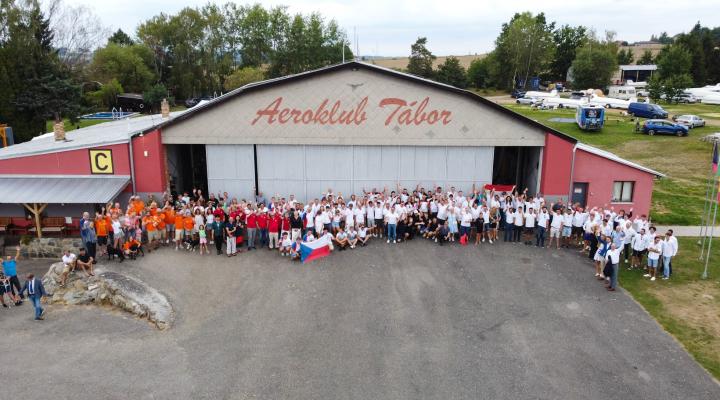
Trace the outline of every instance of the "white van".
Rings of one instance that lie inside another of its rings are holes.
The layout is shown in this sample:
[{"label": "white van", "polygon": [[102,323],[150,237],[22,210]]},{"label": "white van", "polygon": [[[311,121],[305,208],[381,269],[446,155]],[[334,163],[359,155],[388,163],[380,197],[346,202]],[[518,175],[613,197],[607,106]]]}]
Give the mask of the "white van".
[{"label": "white van", "polygon": [[626,100],[637,97],[636,90],[635,86],[608,86],[608,97]]}]

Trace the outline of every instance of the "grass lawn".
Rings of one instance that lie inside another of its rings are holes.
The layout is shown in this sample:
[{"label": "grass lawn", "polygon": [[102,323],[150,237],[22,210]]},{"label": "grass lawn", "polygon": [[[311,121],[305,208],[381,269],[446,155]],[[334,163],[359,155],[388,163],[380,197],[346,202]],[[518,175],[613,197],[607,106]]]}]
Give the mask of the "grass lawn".
[{"label": "grass lawn", "polygon": [[[66,132],[74,130],[78,128],[82,128],[94,125],[101,123],[111,121],[109,120],[79,120],[76,124],[71,123],[69,119],[64,119],[63,121]],[[54,120],[48,120],[46,124],[46,132],[53,132]]]},{"label": "grass lawn", "polygon": [[623,267],[619,275],[620,285],[632,295],[657,321],[685,347],[690,354],[716,378],[720,380],[720,239],[713,243],[713,249],[709,267],[709,279],[704,280],[700,279],[705,264],[698,260],[699,248],[696,238],[679,238],[679,254],[673,261],[673,274],[671,280],[665,281],[659,279],[653,282],[643,276],[642,271],[629,271]]},{"label": "grass lawn", "polygon": [[[699,225],[703,209],[706,190],[706,182],[710,169],[713,145],[699,140],[703,136],[720,130],[717,126],[692,129],[687,137],[665,136],[658,135],[652,136],[634,133],[634,124],[629,117],[622,117],[617,110],[610,110],[605,126],[601,132],[587,132],[580,130],[575,123],[553,122],[550,118],[574,118],[575,110],[532,110],[527,106],[507,105],[508,108],[570,135],[585,143],[610,151],[622,157],[666,174],[666,178],[661,179],[655,183],[651,211],[651,218],[654,223],[666,225]],[[720,106],[699,105],[682,105],[664,106],[671,114],[688,113],[701,115],[715,112],[720,113]]]}]

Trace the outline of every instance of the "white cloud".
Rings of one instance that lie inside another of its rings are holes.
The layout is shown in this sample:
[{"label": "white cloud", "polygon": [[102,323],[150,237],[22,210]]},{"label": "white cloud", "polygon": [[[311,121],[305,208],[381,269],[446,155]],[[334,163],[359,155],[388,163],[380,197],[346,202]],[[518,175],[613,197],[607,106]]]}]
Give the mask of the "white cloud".
[{"label": "white cloud", "polygon": [[[549,21],[555,21],[559,24],[582,25],[592,27],[599,33],[609,30],[616,31],[618,39],[630,41],[647,40],[651,34],[663,31],[673,34],[689,30],[698,21],[707,26],[720,26],[720,10],[717,0],[695,0],[691,2],[658,0],[642,6],[628,0],[614,0],[598,2],[567,0],[563,1],[555,0],[460,1],[400,0],[395,1],[379,0],[345,0],[287,1],[259,0],[264,5],[288,5],[290,12],[319,12],[327,19],[334,18],[352,39],[354,26],[359,34],[360,52],[365,55],[407,55],[411,44],[420,36],[427,36],[430,49],[437,55],[479,53],[490,50],[503,22],[508,21],[515,12],[529,11],[536,13],[544,11]],[[138,0],[111,1],[107,0],[64,0],[69,4],[83,4],[92,7],[106,25],[133,33],[140,22],[161,12],[174,13],[186,6],[203,6],[208,0],[187,0],[182,3],[169,0],[142,1]],[[214,1],[219,4],[225,1]]]}]

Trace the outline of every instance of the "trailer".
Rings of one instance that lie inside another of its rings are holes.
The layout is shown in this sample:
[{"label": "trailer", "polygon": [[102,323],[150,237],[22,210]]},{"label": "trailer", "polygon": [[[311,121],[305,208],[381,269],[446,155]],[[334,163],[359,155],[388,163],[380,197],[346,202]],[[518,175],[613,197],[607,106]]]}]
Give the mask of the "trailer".
[{"label": "trailer", "polygon": [[605,114],[605,110],[602,106],[585,104],[578,107],[576,113],[576,122],[581,130],[592,131],[597,131],[601,130],[604,124]]}]

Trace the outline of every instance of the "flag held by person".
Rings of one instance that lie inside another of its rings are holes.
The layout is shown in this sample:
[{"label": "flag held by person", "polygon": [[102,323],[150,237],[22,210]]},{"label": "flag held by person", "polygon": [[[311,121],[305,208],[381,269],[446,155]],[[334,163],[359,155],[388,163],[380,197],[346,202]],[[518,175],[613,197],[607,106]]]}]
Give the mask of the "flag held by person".
[{"label": "flag held by person", "polygon": [[330,253],[330,247],[331,243],[329,237],[324,236],[312,242],[302,242],[300,251],[301,261],[303,263],[309,262],[329,255]]},{"label": "flag held by person", "polygon": [[719,161],[718,148],[718,143],[716,142],[715,141],[714,146],[712,162],[712,169],[713,173],[717,175],[718,173],[718,165]]}]

